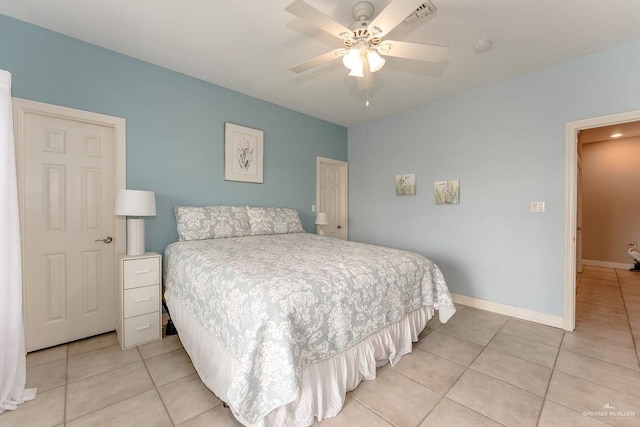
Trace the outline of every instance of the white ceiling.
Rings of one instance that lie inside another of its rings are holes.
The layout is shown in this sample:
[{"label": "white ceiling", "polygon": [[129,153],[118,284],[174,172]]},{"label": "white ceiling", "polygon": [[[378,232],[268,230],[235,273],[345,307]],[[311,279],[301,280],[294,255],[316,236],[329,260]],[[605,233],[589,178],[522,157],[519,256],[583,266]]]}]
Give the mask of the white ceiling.
[{"label": "white ceiling", "polygon": [[[640,39],[640,0],[433,0],[438,12],[411,24],[402,23],[389,35],[390,39],[450,46],[450,57],[447,63],[433,64],[388,57],[384,68],[375,74],[374,85],[369,91],[370,107],[365,107],[366,91],[359,91],[355,79],[347,76],[347,71],[339,60],[301,75],[290,72],[288,67],[342,46],[339,40],[308,24],[283,10],[294,0],[173,0],[0,0],[0,13],[100,46],[344,126],[355,125],[441,98],[569,59]],[[352,23],[351,8],[359,0],[306,0],[347,27]],[[494,46],[488,53],[474,54],[473,44],[481,38],[491,38]],[[390,0],[370,0],[378,14]]]}]

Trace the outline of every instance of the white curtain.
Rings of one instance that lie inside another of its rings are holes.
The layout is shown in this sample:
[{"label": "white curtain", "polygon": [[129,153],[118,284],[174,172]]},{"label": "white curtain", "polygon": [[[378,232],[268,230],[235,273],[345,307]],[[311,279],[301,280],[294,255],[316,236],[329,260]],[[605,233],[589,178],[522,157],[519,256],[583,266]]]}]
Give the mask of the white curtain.
[{"label": "white curtain", "polygon": [[12,113],[11,88],[11,73],[0,69],[0,414],[7,410],[17,409],[17,405],[35,397],[36,389],[25,389],[26,375],[26,359],[22,310],[22,286],[20,232],[19,214]]}]

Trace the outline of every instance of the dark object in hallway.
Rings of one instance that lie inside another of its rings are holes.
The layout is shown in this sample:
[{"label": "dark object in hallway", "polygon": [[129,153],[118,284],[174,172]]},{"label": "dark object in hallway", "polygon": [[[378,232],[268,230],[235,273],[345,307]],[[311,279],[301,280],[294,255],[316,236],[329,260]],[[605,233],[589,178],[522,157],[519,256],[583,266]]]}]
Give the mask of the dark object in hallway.
[{"label": "dark object in hallway", "polygon": [[634,267],[628,271],[640,271],[640,252],[636,251],[637,245],[635,242],[628,244],[629,249],[627,251],[630,256],[634,259]]}]

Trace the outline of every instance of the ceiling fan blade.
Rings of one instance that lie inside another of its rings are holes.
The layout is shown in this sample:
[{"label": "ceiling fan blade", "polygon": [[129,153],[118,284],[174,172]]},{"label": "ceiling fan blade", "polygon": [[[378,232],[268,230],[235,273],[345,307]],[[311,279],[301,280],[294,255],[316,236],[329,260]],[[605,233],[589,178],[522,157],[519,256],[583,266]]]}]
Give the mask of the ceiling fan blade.
[{"label": "ceiling fan blade", "polygon": [[290,71],[297,73],[301,73],[308,70],[327,63],[344,55],[348,50],[341,48],[326,53],[321,55],[289,68]]},{"label": "ceiling fan blade", "polygon": [[398,24],[404,20],[423,3],[424,0],[392,0],[379,15],[375,17],[368,26],[369,32],[378,37],[383,37],[395,28]]},{"label": "ceiling fan blade", "polygon": [[440,62],[446,60],[448,57],[449,48],[445,46],[417,43],[405,42],[389,40],[384,40],[377,48],[378,52],[383,55],[416,60],[432,62]]},{"label": "ceiling fan blade", "polygon": [[284,9],[294,15],[305,20],[330,34],[342,39],[352,39],[353,32],[324,13],[302,0],[296,0]]}]

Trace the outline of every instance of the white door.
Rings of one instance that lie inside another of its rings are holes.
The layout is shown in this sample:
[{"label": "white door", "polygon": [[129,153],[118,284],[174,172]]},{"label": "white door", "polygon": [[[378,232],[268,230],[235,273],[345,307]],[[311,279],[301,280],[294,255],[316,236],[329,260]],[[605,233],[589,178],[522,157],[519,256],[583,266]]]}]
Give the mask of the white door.
[{"label": "white door", "polygon": [[321,157],[317,157],[317,193],[316,198],[317,212],[326,212],[329,224],[323,227],[326,235],[346,240],[348,236],[348,164],[345,162]]},{"label": "white door", "polygon": [[[123,139],[123,132],[115,125],[103,122],[106,117],[54,106],[16,100],[16,125],[21,214],[25,327],[27,352],[114,330],[116,319],[116,253],[122,250],[124,242],[122,227],[114,215],[115,191],[124,181],[116,172],[123,162],[118,160],[118,139]],[[123,119],[110,118],[117,122]]]},{"label": "white door", "polygon": [[582,188],[581,177],[582,169],[581,150],[582,146],[578,140],[577,169],[576,184],[577,188],[576,199],[576,225],[577,223],[576,232],[576,274],[581,273],[583,269],[582,258],[583,235],[582,216]]}]

